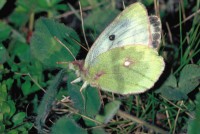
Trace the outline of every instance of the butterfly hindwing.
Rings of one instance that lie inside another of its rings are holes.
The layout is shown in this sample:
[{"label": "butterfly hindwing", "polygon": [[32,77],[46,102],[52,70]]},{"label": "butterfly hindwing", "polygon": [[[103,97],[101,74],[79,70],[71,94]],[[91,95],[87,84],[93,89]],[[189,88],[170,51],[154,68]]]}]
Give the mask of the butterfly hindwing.
[{"label": "butterfly hindwing", "polygon": [[85,78],[85,81],[89,82],[91,86],[99,87],[103,90],[121,94],[130,94],[139,93],[143,92],[152,87],[157,80],[161,74],[164,68],[164,62],[162,57],[158,55],[157,51],[147,46],[139,45],[127,45],[122,47],[114,48],[103,53],[98,56],[93,63],[88,66],[87,75]]}]

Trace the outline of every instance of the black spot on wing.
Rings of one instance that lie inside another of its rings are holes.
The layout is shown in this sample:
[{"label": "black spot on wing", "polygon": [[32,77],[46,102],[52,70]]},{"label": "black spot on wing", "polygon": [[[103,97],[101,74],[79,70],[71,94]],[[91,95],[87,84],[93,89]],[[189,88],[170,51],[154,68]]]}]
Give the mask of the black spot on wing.
[{"label": "black spot on wing", "polygon": [[158,48],[160,43],[161,35],[161,23],[160,19],[156,16],[150,16],[149,19],[151,27],[152,42],[152,47],[154,48]]},{"label": "black spot on wing", "polygon": [[[150,23],[155,29],[158,28],[162,25],[161,24],[160,19],[156,16],[150,16],[149,19]],[[159,29],[157,29],[157,30],[158,30]]]},{"label": "black spot on wing", "polygon": [[157,47],[159,44],[160,43],[156,40],[155,40],[151,42],[153,43],[152,44],[153,48],[157,48]]},{"label": "black spot on wing", "polygon": [[160,27],[154,27],[154,31],[156,32],[160,32],[161,31]]},{"label": "black spot on wing", "polygon": [[110,35],[109,38],[110,42],[111,41],[115,40],[115,35]]},{"label": "black spot on wing", "polygon": [[153,26],[155,27],[160,26],[160,22],[157,22],[153,23]]},{"label": "black spot on wing", "polygon": [[[138,28],[137,26],[139,25],[135,25],[131,27],[125,31],[124,30],[122,34],[121,32],[119,38],[116,38],[115,42],[117,42],[113,44],[120,44],[120,42],[122,42],[129,38],[133,38],[134,36],[138,36],[140,34],[144,34],[144,35],[148,33],[146,33],[147,31],[146,30],[140,27]],[[129,36],[122,36],[127,33],[132,33],[127,35]],[[143,36],[145,39],[144,39],[140,41],[144,41],[146,38],[145,37],[147,36]],[[139,24],[141,25],[146,22],[142,21],[142,22],[144,22]],[[131,42],[133,43],[136,41],[134,40]],[[138,32],[135,32],[136,31]]]},{"label": "black spot on wing", "polygon": [[153,33],[152,36],[153,40],[156,40],[160,39],[160,34],[158,33]]},{"label": "black spot on wing", "polygon": [[149,20],[151,24],[157,22],[158,22],[158,20],[157,16],[151,16],[150,15]]}]

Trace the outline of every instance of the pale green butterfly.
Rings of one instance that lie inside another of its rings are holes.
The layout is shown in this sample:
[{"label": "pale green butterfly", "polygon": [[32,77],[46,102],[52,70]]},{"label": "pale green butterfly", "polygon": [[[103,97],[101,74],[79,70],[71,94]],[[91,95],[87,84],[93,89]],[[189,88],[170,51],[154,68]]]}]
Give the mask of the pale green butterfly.
[{"label": "pale green butterfly", "polygon": [[158,55],[157,48],[159,47],[161,36],[161,24],[160,19],[156,16],[148,16],[147,10],[142,4],[137,2],[129,6],[117,16],[115,20],[104,30],[94,43],[88,53],[86,57],[85,61],[75,61],[70,64],[70,69],[76,70],[78,78],[72,82],[74,83],[78,82],[82,80],[84,83],[81,89],[85,88],[89,84],[94,87],[97,87],[103,90],[115,93],[122,94],[134,94],[141,93],[149,89],[153,86],[160,76],[164,69],[165,65],[162,57]]}]

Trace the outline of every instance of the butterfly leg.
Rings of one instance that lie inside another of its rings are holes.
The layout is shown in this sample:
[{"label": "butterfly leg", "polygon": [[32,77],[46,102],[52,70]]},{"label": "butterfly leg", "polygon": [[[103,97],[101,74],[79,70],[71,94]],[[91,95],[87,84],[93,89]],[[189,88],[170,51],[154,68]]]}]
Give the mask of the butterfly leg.
[{"label": "butterfly leg", "polygon": [[88,84],[88,83],[89,82],[85,81],[80,89],[80,92],[82,92],[82,90],[86,88]]},{"label": "butterfly leg", "polygon": [[71,84],[77,83],[82,81],[81,77],[78,77],[78,78],[72,81]]},{"label": "butterfly leg", "polygon": [[82,91],[84,90],[82,89],[85,89],[87,87],[88,83],[89,82],[85,81],[80,89],[80,92],[84,102],[84,110],[86,110],[85,98]]}]

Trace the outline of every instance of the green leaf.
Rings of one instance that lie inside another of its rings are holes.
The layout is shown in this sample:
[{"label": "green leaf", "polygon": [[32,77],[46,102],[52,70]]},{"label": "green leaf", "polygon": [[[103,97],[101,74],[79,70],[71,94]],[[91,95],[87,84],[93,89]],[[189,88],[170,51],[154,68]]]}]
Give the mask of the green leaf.
[{"label": "green leaf", "polygon": [[15,79],[10,78],[6,80],[6,85],[8,90],[12,87],[14,80]]},{"label": "green leaf", "polygon": [[[95,29],[97,33],[98,33],[102,32],[105,28],[119,13],[119,11],[115,9],[109,8],[103,8],[105,9],[101,9],[93,10],[90,15],[88,15],[86,19],[84,21],[86,28],[90,28]],[[101,19],[99,19],[99,16],[101,16]],[[106,13],[106,14],[103,13],[107,12]]]},{"label": "green leaf", "polygon": [[50,7],[54,7],[56,5],[60,2],[62,1],[60,0],[49,0],[51,1],[47,0],[41,0],[43,1],[39,0],[37,1],[40,6],[46,8]]},{"label": "green leaf", "polygon": [[89,87],[86,88],[83,92],[85,99],[86,103],[85,105],[86,111],[85,111],[87,115],[91,117],[97,114],[100,108],[101,103],[100,102],[100,98],[98,93],[98,89],[94,88],[89,86]]},{"label": "green leaf", "polygon": [[90,4],[88,0],[80,0],[81,6],[84,7],[90,6]]},{"label": "green leaf", "polygon": [[37,115],[35,123],[39,133],[43,132],[43,126],[45,126],[45,122],[48,115],[52,109],[53,102],[54,102],[59,89],[60,82],[61,82],[63,77],[65,74],[65,70],[61,70],[51,82],[46,91],[39,106],[37,110]]},{"label": "green leaf", "polygon": [[186,133],[191,134],[199,134],[200,130],[200,126],[199,128],[200,124],[200,94],[198,94],[196,100],[196,105],[195,116],[188,124],[188,132]]},{"label": "green leaf", "polygon": [[30,55],[31,57],[30,52],[30,48],[28,44],[18,41],[14,44],[14,48],[13,46],[12,51],[13,49],[12,54],[18,56],[18,58],[19,58],[21,62],[30,62]]},{"label": "green leaf", "polygon": [[35,13],[43,11],[39,5],[37,0],[17,0],[16,5],[17,6],[10,16],[9,19],[12,23],[14,23],[15,26],[22,26],[26,24],[28,20],[31,13]]},{"label": "green leaf", "polygon": [[21,43],[26,43],[26,39],[27,40],[25,36],[23,35],[25,34],[14,30],[12,32],[11,38],[12,36],[13,41],[14,42],[9,45],[13,45],[8,47],[14,47],[12,46],[16,47],[15,42],[16,41],[23,42]]},{"label": "green leaf", "polygon": [[18,134],[18,131],[16,130],[12,130],[7,133],[8,134]]},{"label": "green leaf", "polygon": [[35,84],[33,85],[32,85],[29,93],[33,93],[37,91],[42,90]]},{"label": "green leaf", "polygon": [[9,37],[10,33],[11,33],[11,29],[10,26],[9,26],[5,23],[1,21],[0,22],[0,34],[1,32],[0,37],[0,42],[1,42]]},{"label": "green leaf", "polygon": [[43,72],[43,68],[42,64],[38,61],[36,60],[32,60],[31,64],[33,65],[29,66],[29,72],[32,77],[35,81],[39,82],[40,85],[45,86],[46,86],[46,82],[44,85],[44,83],[40,83],[44,81],[44,76],[42,72]]},{"label": "green leaf", "polygon": [[170,100],[178,100],[187,99],[187,95],[182,92],[181,91],[181,90],[177,88],[177,81],[174,75],[172,74],[171,74],[164,83],[156,92],[157,93],[161,93],[161,95],[163,95],[165,97]]},{"label": "green leaf", "polygon": [[9,20],[13,23],[14,23],[15,26],[22,26],[26,24],[28,22],[29,16],[26,10],[22,7],[16,7],[15,9],[9,17]]},{"label": "green leaf", "polygon": [[100,98],[98,92],[98,90],[96,88],[88,87],[82,91],[83,96],[81,95],[80,88],[82,87],[77,84],[81,84],[83,83],[71,84],[71,83],[76,77],[73,71],[68,74],[68,84],[67,82],[68,88],[68,93],[70,97],[74,103],[74,107],[80,111],[82,113],[86,114],[88,116],[92,117],[98,113],[100,106]]},{"label": "green leaf", "polygon": [[142,2],[145,6],[149,6],[153,4],[154,4],[154,0],[142,0]]},{"label": "green leaf", "polygon": [[119,108],[121,104],[121,102],[119,101],[113,101],[105,105],[104,111],[102,115],[98,114],[100,115],[97,115],[95,119],[98,121],[103,123],[106,124],[112,119],[119,109]]},{"label": "green leaf", "polygon": [[26,80],[22,85],[21,89],[22,87],[22,91],[24,95],[25,96],[30,95],[28,94],[32,93],[31,88],[31,82],[28,80]]},{"label": "green leaf", "polygon": [[[93,28],[94,30],[94,27],[97,32],[98,33],[102,32],[108,25],[119,13],[119,11],[115,9],[111,8],[103,8],[105,9],[101,9],[93,10],[91,14],[84,20],[86,28]],[[101,19],[99,19],[99,16],[101,16]],[[101,15],[103,14],[101,13],[107,13],[105,14]]]},{"label": "green leaf", "polygon": [[0,83],[0,102],[3,101],[7,100],[7,89],[5,84],[4,83]]},{"label": "green leaf", "polygon": [[80,87],[81,86],[77,85],[81,83],[74,84],[71,84],[71,80],[72,82],[75,78],[76,80],[76,74],[75,76],[74,72],[69,72],[68,75],[67,86],[68,94],[73,102],[74,104],[74,108],[79,110],[81,113],[84,113],[84,100],[80,92]]},{"label": "green leaf", "polygon": [[187,94],[194,90],[199,84],[200,78],[200,66],[198,65],[193,64],[189,64],[185,66],[182,70],[180,74],[178,86],[181,91],[185,94]]},{"label": "green leaf", "polygon": [[1,0],[0,3],[0,8],[1,10],[4,5],[5,5],[6,1],[7,0]]},{"label": "green leaf", "polygon": [[[169,87],[176,88],[177,86],[177,82],[176,78],[172,73],[163,84],[161,88],[164,87]],[[159,90],[158,89],[158,91],[159,91]]]},{"label": "green leaf", "polygon": [[81,6],[84,7],[90,6],[93,7],[97,5],[98,4],[98,0],[91,0],[93,1],[89,0],[80,0]]},{"label": "green leaf", "polygon": [[18,133],[23,134],[28,134],[29,133],[28,130],[30,130],[33,126],[33,124],[28,122],[24,122],[20,124],[19,124],[15,127],[12,129],[7,131],[6,134],[20,134]]},{"label": "green leaf", "polygon": [[5,126],[1,121],[0,123],[0,133],[6,132],[5,131]]},{"label": "green leaf", "polygon": [[162,87],[162,91],[161,94],[166,98],[170,100],[174,100],[177,101],[187,99],[187,95],[183,93],[179,90],[177,88],[173,88],[169,86],[167,87]]},{"label": "green leaf", "polygon": [[23,122],[25,117],[26,117],[26,113],[22,112],[19,112],[13,116],[12,121],[14,124],[14,125],[18,125],[22,123]]},{"label": "green leaf", "polygon": [[87,131],[85,130],[79,126],[78,125],[73,119],[68,118],[64,116],[65,117],[62,117],[55,122],[52,128],[51,134],[52,133],[53,134],[87,134]]},{"label": "green leaf", "polygon": [[7,114],[9,114],[11,110],[9,105],[6,101],[2,101],[2,103],[0,100],[0,113]]},{"label": "green leaf", "polygon": [[12,117],[16,111],[16,109],[15,104],[13,100],[7,100],[8,106],[9,104],[10,110],[9,117],[8,118]]},{"label": "green leaf", "polygon": [[3,113],[0,113],[0,122],[3,122]]},{"label": "green leaf", "polygon": [[58,4],[60,5],[55,5],[55,8],[58,10],[63,11],[67,12],[65,11],[69,11],[69,7],[65,4]]},{"label": "green leaf", "polygon": [[39,3],[38,0],[27,0],[29,1],[25,0],[18,0],[17,3],[17,7],[20,7],[26,11],[28,12],[26,13],[34,12],[38,12],[42,11],[40,8],[40,7],[38,3]]},{"label": "green leaf", "polygon": [[74,60],[74,59],[71,55],[61,44],[56,41],[54,37],[57,37],[61,42],[65,44],[68,49],[76,56],[79,51],[79,45],[73,40],[80,42],[80,40],[78,36],[74,30],[59,23],[49,19],[42,18],[37,21],[36,25],[36,29],[33,35],[31,42],[31,51],[32,55],[44,65],[47,67],[57,67],[62,66],[64,65],[56,64],[56,62],[66,62]]},{"label": "green leaf", "polygon": [[105,130],[102,128],[97,128],[99,127],[92,129],[92,134],[107,134]]}]

